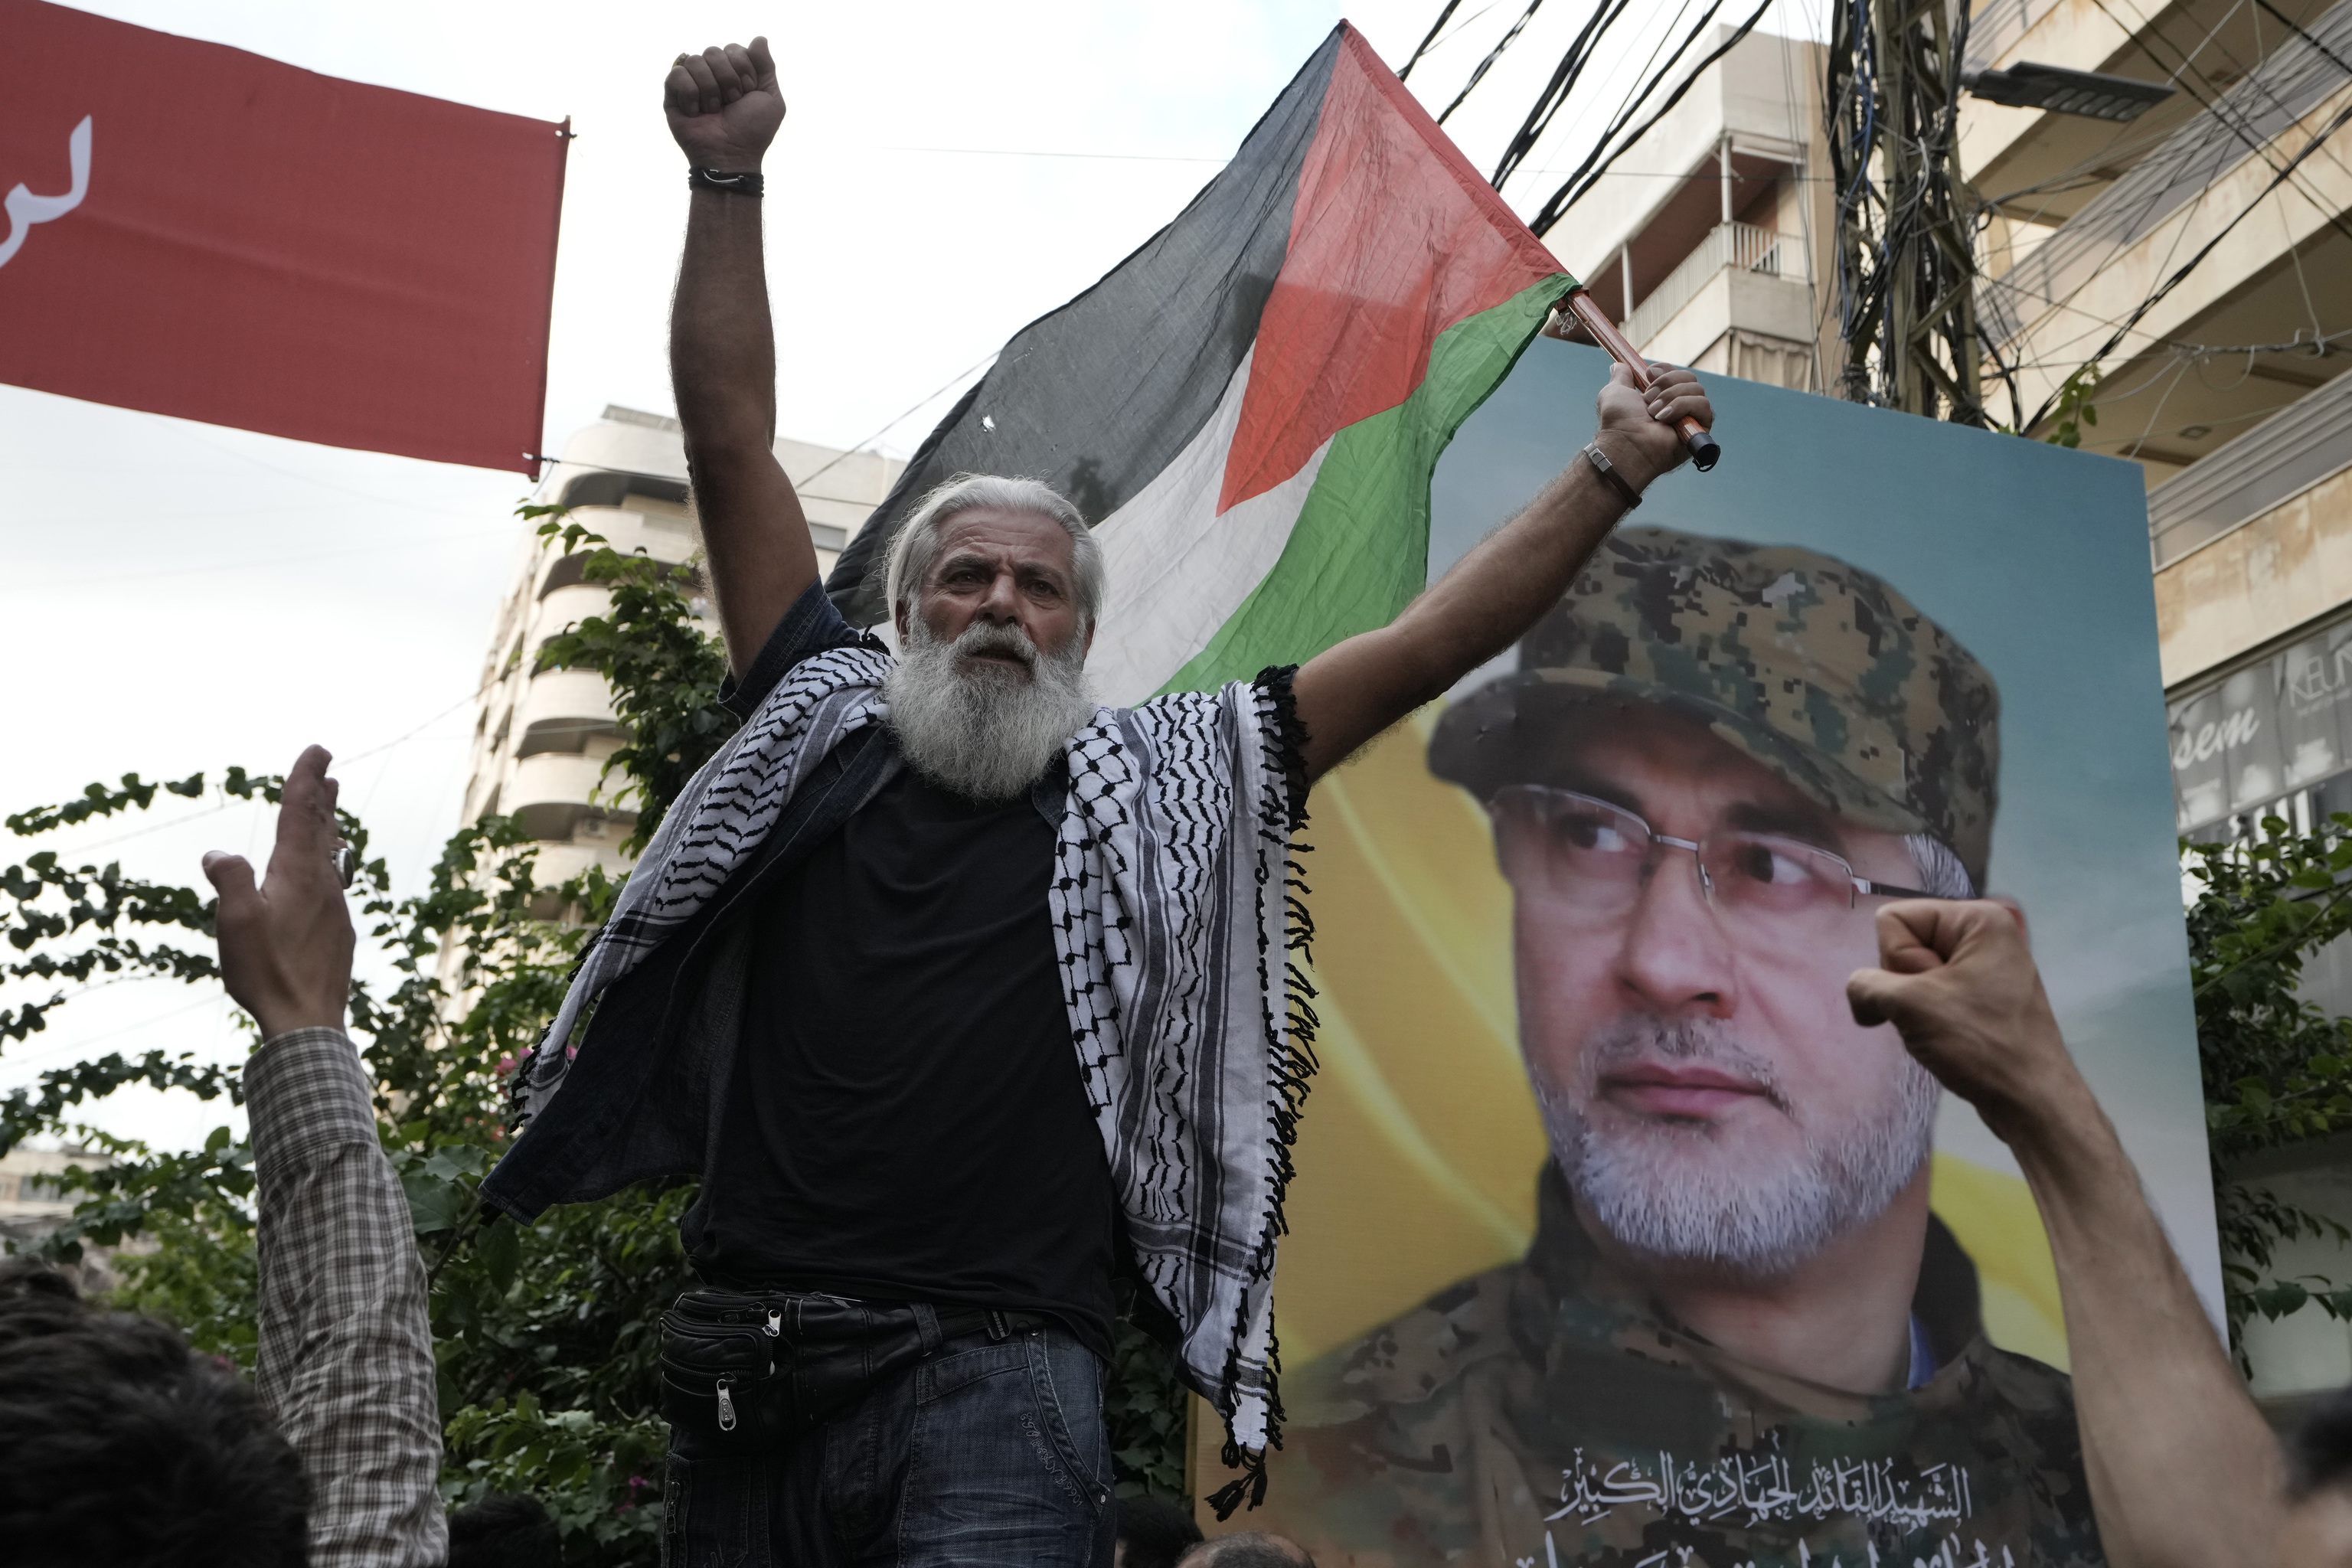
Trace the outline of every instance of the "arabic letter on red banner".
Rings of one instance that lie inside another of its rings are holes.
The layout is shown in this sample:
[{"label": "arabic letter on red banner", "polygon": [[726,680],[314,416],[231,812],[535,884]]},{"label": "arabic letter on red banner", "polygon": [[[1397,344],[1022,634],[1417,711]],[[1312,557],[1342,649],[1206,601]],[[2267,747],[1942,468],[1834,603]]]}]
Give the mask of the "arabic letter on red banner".
[{"label": "arabic letter on red banner", "polygon": [[0,383],[330,445],[527,472],[541,438],[549,315],[566,143],[562,126],[318,75],[239,50],[122,24],[36,0],[0,0]]}]

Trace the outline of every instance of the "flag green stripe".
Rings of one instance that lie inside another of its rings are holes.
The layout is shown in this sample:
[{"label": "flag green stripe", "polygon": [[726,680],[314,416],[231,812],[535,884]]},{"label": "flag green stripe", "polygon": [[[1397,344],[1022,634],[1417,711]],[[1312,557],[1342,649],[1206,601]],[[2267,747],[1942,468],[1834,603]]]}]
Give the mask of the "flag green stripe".
[{"label": "flag green stripe", "polygon": [[1427,574],[1431,480],[1438,459],[1461,425],[1505,379],[1570,280],[1561,273],[1444,331],[1433,344],[1427,374],[1405,402],[1338,432],[1278,562],[1203,648],[1162,688],[1162,691],[1211,689],[1229,680],[1252,679],[1262,668],[1302,662],[1346,637],[1387,625],[1424,585]]}]

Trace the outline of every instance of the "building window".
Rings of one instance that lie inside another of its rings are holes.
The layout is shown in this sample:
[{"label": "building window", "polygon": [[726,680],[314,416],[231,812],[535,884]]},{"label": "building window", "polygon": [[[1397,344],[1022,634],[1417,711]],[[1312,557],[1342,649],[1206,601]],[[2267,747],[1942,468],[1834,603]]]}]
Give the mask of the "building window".
[{"label": "building window", "polygon": [[2245,837],[2265,816],[2278,816],[2305,830],[2337,811],[2352,810],[2352,618],[2347,616],[2272,655],[2185,692],[2168,705],[2178,829],[2194,841]]}]

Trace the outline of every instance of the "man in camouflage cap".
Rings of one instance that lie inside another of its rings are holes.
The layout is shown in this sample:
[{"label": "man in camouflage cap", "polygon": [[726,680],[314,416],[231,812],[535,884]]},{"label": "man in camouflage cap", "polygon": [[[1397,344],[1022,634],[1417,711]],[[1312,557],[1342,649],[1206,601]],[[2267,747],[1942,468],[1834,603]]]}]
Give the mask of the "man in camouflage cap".
[{"label": "man in camouflage cap", "polygon": [[1855,1024],[1844,983],[1877,958],[1874,915],[1895,897],[1971,897],[1984,885],[1998,787],[1997,689],[1977,659],[1881,578],[1821,553],[1629,527],[1603,545],[1559,605],[1520,643],[1520,668],[1459,700],[1438,724],[1429,764],[1486,805],[1513,899],[1522,1050],[1554,1152],[1540,1181],[1538,1237],[1524,1261],[1462,1283],[1292,1379],[1293,1427],[1271,1489],[1276,1524],[1328,1563],[1684,1564],[2098,1563],[2067,1379],[1984,1339],[1974,1267],[1928,1208],[1929,1156],[1939,1090],[1890,1027]]}]

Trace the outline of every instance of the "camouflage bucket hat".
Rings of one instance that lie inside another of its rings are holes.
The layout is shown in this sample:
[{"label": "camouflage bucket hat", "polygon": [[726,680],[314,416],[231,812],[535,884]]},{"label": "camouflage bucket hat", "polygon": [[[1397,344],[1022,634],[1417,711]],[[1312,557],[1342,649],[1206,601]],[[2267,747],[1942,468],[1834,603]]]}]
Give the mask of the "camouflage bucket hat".
[{"label": "camouflage bucket hat", "polygon": [[1545,764],[1543,713],[1608,698],[1657,706],[1695,720],[1822,805],[1861,826],[1895,833],[1928,833],[1951,848],[1982,889],[1997,803],[1999,695],[1991,677],[1971,654],[1880,577],[1815,551],[1696,537],[1661,528],[1624,528],[1607,540],[1563,599],[1520,643],[1520,672],[1488,684],[1446,710],[1429,748],[1431,771],[1484,798],[1507,784],[1531,781]]}]

